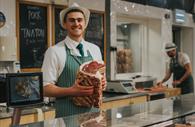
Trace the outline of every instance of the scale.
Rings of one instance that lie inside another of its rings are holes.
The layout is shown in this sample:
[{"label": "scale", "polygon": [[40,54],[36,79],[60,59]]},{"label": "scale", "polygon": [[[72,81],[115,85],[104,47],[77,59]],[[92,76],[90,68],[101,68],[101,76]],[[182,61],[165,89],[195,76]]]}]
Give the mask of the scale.
[{"label": "scale", "polygon": [[129,81],[111,81],[107,82],[107,84],[106,91],[109,92],[124,93],[136,93],[137,91],[135,87],[135,83],[131,80],[127,80]]}]

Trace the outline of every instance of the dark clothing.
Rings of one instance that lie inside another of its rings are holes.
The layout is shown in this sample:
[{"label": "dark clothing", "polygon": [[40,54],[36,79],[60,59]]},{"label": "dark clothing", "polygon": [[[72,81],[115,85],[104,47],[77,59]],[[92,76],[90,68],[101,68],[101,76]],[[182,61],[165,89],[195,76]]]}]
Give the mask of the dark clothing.
[{"label": "dark clothing", "polygon": [[[175,58],[171,58],[170,67],[171,71],[173,74],[173,81],[178,80],[184,75],[186,71],[184,67],[179,64],[178,57],[178,53],[177,53]],[[191,74],[188,78],[181,83],[176,86],[177,88],[181,88],[181,93],[184,94],[190,93],[193,92],[193,86],[194,84],[192,75]]]}]

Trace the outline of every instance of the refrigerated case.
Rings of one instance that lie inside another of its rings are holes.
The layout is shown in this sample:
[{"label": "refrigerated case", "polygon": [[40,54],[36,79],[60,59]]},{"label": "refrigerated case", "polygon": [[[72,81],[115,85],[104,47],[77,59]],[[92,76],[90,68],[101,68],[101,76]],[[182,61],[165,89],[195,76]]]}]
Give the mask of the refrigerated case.
[{"label": "refrigerated case", "polygon": [[[159,72],[163,72],[165,66],[163,62],[164,58],[162,51],[163,43],[167,41],[162,40],[163,33],[163,29],[169,29],[169,26],[165,20],[164,22],[164,16],[167,12],[163,11],[160,9],[155,10],[157,8],[151,8],[133,3],[118,0],[110,0],[110,12],[106,14],[110,14],[110,19],[107,19],[108,25],[109,23],[110,28],[108,32],[111,38],[106,41],[111,44],[107,44],[109,49],[107,55],[110,59],[110,61],[107,61],[107,67],[111,69],[107,69],[107,76],[109,80],[130,80],[137,77],[142,76],[151,76],[156,78],[163,77],[158,74],[163,74]],[[166,36],[166,38],[170,39],[170,36]],[[162,28],[163,25],[166,28]],[[153,9],[156,11],[151,10]]]},{"label": "refrigerated case", "polygon": [[147,42],[146,37],[146,26],[144,21],[132,19],[132,18],[126,15],[122,14],[118,14],[116,13],[114,18],[114,13],[113,15],[113,19],[110,20],[116,21],[111,23],[112,25],[111,30],[112,28],[111,37],[111,45],[112,49],[116,49],[115,50],[111,50],[111,76],[112,74],[111,79],[114,80],[119,80],[123,79],[127,80],[134,76],[143,74],[143,64],[148,61],[145,60],[147,52],[145,48],[144,48]]},{"label": "refrigerated case", "polygon": [[116,67],[117,65],[116,72],[119,73],[127,73],[140,72],[141,70],[141,60],[142,46],[140,34],[141,30],[141,26],[137,23],[126,22],[120,22],[120,20],[117,24],[117,29],[116,27],[117,33],[116,43],[117,48],[116,57]]}]

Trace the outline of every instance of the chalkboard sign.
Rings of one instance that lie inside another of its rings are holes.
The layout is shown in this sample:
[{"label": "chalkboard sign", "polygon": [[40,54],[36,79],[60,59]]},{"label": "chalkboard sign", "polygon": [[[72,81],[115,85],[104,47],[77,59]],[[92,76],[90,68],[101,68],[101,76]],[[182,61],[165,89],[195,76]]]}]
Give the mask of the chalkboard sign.
[{"label": "chalkboard sign", "polygon": [[55,29],[55,43],[57,43],[63,40],[63,38],[64,40],[67,34],[67,31],[63,28],[61,27],[60,22],[60,11],[65,7],[55,7],[54,12],[55,26],[54,31]]},{"label": "chalkboard sign", "polygon": [[21,67],[22,69],[29,68],[39,68],[42,66],[42,62],[44,57],[44,52],[46,51],[47,47],[47,6],[42,6],[30,4],[23,3],[19,3],[19,37],[20,57]]},{"label": "chalkboard sign", "polygon": [[97,45],[98,46],[99,46],[103,57],[104,55],[104,14],[102,13],[95,12],[91,12],[90,18],[88,26],[86,30],[85,36],[85,40]]},{"label": "chalkboard sign", "polygon": [[[97,45],[98,46],[99,46],[101,50],[102,56],[104,56],[104,14],[103,12],[91,11],[89,22],[86,31],[85,36],[85,40]],[[54,27],[55,33],[55,44],[62,40],[66,37],[67,33],[67,31],[61,27],[59,20],[59,14],[62,9],[63,8],[57,8],[56,6],[55,11],[55,29]]]}]

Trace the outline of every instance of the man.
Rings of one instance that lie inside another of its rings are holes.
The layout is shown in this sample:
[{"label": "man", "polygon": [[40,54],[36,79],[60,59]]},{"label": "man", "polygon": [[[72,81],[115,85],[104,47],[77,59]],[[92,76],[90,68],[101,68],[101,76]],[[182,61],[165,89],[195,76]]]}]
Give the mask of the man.
[{"label": "man", "polygon": [[163,85],[161,84],[165,82],[171,77],[172,73],[173,75],[173,84],[172,82],[173,87],[181,88],[181,92],[182,94],[186,94],[192,92],[193,92],[193,85],[192,70],[191,63],[189,58],[187,54],[181,52],[177,52],[176,48],[177,48],[175,44],[173,43],[168,43],[165,45],[165,49],[167,54],[170,58],[170,61],[169,68],[165,76],[162,81],[157,84]]},{"label": "man", "polygon": [[[80,107],[73,104],[72,99],[73,96],[87,96],[93,94],[93,86],[88,87],[84,87],[80,85],[75,81],[77,72],[81,64],[87,61],[94,60],[102,60],[100,49],[95,45],[91,43],[87,42],[83,39],[83,35],[88,23],[90,14],[89,10],[85,8],[81,7],[76,3],[69,7],[65,9],[60,12],[60,22],[61,26],[67,30],[67,36],[65,39],[54,46],[51,47],[46,51],[45,56],[43,63],[42,69],[43,73],[44,89],[44,95],[48,97],[56,97],[55,107],[56,109],[56,116],[59,117],[65,116],[82,113],[86,112],[97,111],[97,109],[93,108]],[[105,76],[103,82],[103,87],[105,87]],[[78,47],[83,47],[83,49],[78,49]]]}]

